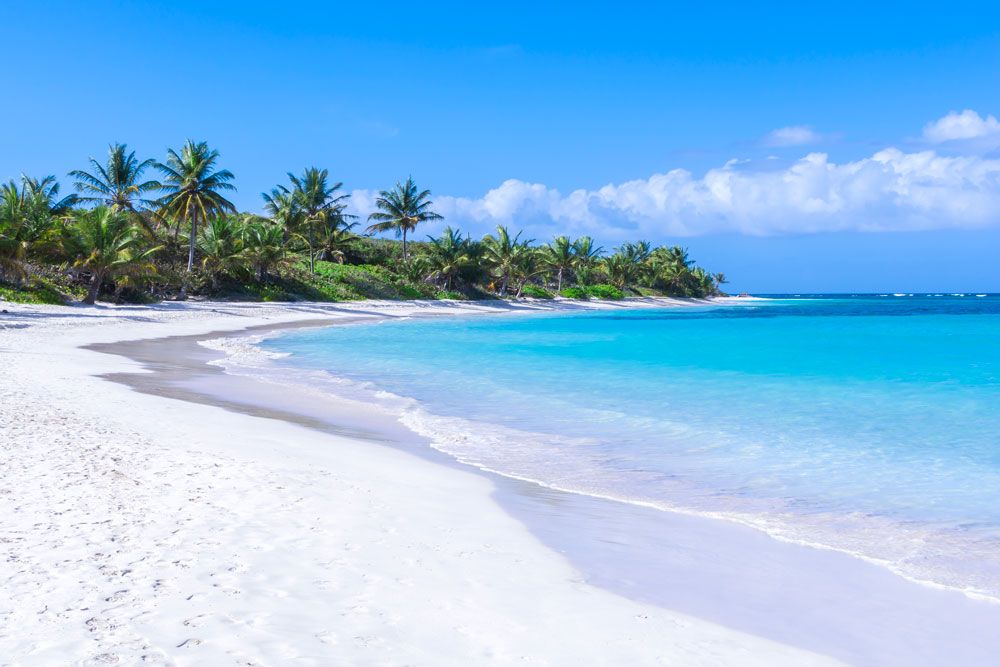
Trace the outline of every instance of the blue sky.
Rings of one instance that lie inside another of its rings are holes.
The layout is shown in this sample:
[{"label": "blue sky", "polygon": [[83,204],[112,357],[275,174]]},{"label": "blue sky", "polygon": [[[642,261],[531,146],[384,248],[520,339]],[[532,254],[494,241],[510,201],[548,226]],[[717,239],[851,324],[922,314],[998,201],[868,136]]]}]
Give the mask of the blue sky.
[{"label": "blue sky", "polygon": [[505,3],[482,9],[463,4],[186,2],[21,4],[0,26],[7,95],[0,107],[0,177],[53,173],[61,177],[116,141],[126,142],[144,156],[159,157],[188,138],[209,140],[238,179],[237,205],[258,210],[260,192],[309,165],[325,166],[353,192],[363,214],[368,195],[410,174],[433,191],[449,221],[479,236],[499,222],[525,228],[539,240],[559,231],[593,234],[608,246],[626,237],[684,243],[696,259],[731,276],[734,291],[1000,290],[1000,12],[988,4],[852,3],[791,7],[786,3],[714,3],[707,9],[652,3]]}]

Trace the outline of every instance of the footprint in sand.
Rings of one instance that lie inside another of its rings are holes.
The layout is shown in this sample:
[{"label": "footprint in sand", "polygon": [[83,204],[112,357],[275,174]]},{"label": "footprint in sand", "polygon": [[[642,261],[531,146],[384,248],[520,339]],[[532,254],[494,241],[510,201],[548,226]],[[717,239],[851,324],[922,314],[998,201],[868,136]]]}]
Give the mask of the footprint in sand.
[{"label": "footprint in sand", "polygon": [[331,631],[322,631],[316,635],[317,639],[326,644],[331,645],[336,645],[338,642],[337,636]]},{"label": "footprint in sand", "polygon": [[126,598],[129,591],[126,589],[117,591],[110,596],[105,598],[105,602],[114,603]]},{"label": "footprint in sand", "polygon": [[189,627],[197,627],[203,624],[202,623],[201,619],[205,618],[208,614],[202,614],[187,619],[183,621],[183,625]]}]

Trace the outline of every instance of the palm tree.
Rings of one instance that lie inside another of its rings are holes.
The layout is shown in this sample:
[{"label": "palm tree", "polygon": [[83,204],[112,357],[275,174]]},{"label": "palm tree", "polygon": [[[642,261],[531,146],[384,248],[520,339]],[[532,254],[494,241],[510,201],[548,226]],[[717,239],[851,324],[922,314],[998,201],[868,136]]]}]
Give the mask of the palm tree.
[{"label": "palm tree", "polygon": [[272,221],[282,227],[285,243],[301,225],[302,215],[293,193],[283,185],[278,185],[268,193],[260,193],[265,203],[265,210]]},{"label": "palm tree", "polygon": [[491,269],[494,276],[501,279],[500,296],[505,296],[512,276],[518,271],[519,263],[523,261],[524,254],[529,251],[530,241],[520,241],[521,231],[511,238],[508,229],[501,225],[496,228],[496,236],[488,235],[482,240],[484,260]]},{"label": "palm tree", "polygon": [[243,228],[243,254],[245,259],[253,268],[256,280],[261,281],[268,277],[270,269],[286,264],[286,247],[283,227],[269,220],[253,217],[247,220]]},{"label": "palm tree", "polygon": [[140,161],[136,159],[134,151],[128,153],[126,144],[115,143],[109,147],[106,165],[100,164],[95,158],[89,158],[94,172],[79,170],[70,171],[69,175],[77,179],[75,186],[81,194],[78,201],[98,203],[136,214],[149,208],[155,202],[145,198],[146,194],[159,190],[162,184],[155,180],[142,180],[143,173],[148,169],[157,165],[154,159]]},{"label": "palm tree", "polygon": [[202,267],[209,275],[213,289],[219,289],[219,276],[235,276],[245,265],[243,254],[243,223],[236,215],[224,215],[211,219],[202,229],[197,244],[202,257],[201,262]]},{"label": "palm tree", "polygon": [[624,243],[617,249],[617,253],[625,257],[634,267],[628,271],[629,275],[629,282],[647,282],[646,279],[649,275],[649,261],[653,252],[651,244],[647,241],[639,241],[634,243],[630,242]]},{"label": "palm tree", "polygon": [[[230,182],[235,178],[230,171],[217,169],[218,151],[210,149],[205,142],[196,143],[188,139],[179,154],[172,149],[168,149],[166,162],[155,164],[165,177],[161,187],[168,193],[156,202],[164,212],[176,217],[179,226],[182,221],[190,222],[190,230],[187,269],[188,275],[192,271],[197,237],[197,228],[199,219],[206,221],[228,212],[235,212],[235,206],[222,195],[221,191],[233,191],[237,189]],[[186,279],[181,290],[181,297],[186,296],[187,284]]]},{"label": "palm tree", "polygon": [[633,283],[640,273],[640,265],[635,261],[635,257],[631,255],[626,251],[620,250],[613,255],[605,259],[605,269],[611,284],[623,290]]},{"label": "palm tree", "polygon": [[563,282],[564,272],[570,271],[577,265],[579,258],[575,251],[575,246],[567,236],[559,236],[543,249],[544,256],[542,260],[545,266],[557,274],[557,292],[561,291]]},{"label": "palm tree", "polygon": [[343,263],[347,256],[346,250],[357,237],[352,231],[358,223],[351,223],[337,226],[332,226],[325,229],[316,242],[316,256],[325,261]]},{"label": "palm tree", "polygon": [[441,281],[446,290],[451,290],[454,280],[463,272],[470,262],[470,238],[462,236],[460,231],[449,226],[445,228],[438,238],[428,237],[430,244],[427,260],[430,271],[428,278]]},{"label": "palm tree", "polygon": [[575,267],[578,281],[585,284],[589,282],[591,273],[595,265],[604,252],[603,247],[595,247],[593,240],[590,236],[585,236],[576,240],[573,245],[573,251],[576,258]]},{"label": "palm tree", "polygon": [[344,213],[350,194],[336,194],[344,185],[340,182],[328,184],[328,170],[311,167],[306,169],[300,178],[288,173],[289,178],[293,185],[292,195],[294,203],[301,214],[301,224],[305,229],[304,237],[309,245],[310,272],[315,274],[316,242],[317,236],[325,235],[329,231],[343,224],[346,219],[352,217]]},{"label": "palm tree", "polygon": [[691,263],[687,249],[676,245],[667,249],[668,256],[679,266],[684,269],[688,269]]},{"label": "palm tree", "polygon": [[65,249],[74,266],[91,273],[90,283],[83,303],[93,305],[104,283],[109,278],[133,276],[155,272],[149,258],[161,248],[143,248],[139,231],[124,212],[104,206],[99,206],[94,209],[76,212],[71,223],[66,230]]},{"label": "palm tree", "polygon": [[33,199],[38,203],[45,206],[51,216],[59,216],[67,214],[78,201],[77,195],[73,194],[60,198],[59,196],[60,186],[54,175],[48,175],[40,180],[22,175],[22,189],[25,197]]},{"label": "palm tree", "polygon": [[368,220],[373,223],[368,227],[368,232],[378,232],[393,231],[403,239],[403,262],[408,261],[407,237],[408,232],[413,231],[419,223],[442,219],[440,215],[430,210],[433,203],[429,198],[431,194],[429,190],[419,191],[411,175],[404,184],[397,183],[392,191],[381,191],[375,203],[379,210],[370,214]]},{"label": "palm tree", "polygon": [[26,262],[28,250],[32,234],[29,225],[25,223],[32,218],[25,215],[24,207],[25,199],[16,182],[12,181],[0,188],[0,282],[12,278],[18,286],[27,276]]},{"label": "palm tree", "polygon": [[394,269],[403,275],[412,282],[420,282],[425,280],[432,270],[430,262],[427,256],[423,255],[416,255],[405,263],[396,263]]},{"label": "palm tree", "polygon": [[695,293],[694,296],[702,297],[711,295],[715,293],[716,287],[713,275],[701,267],[695,267],[691,272],[691,276]]},{"label": "palm tree", "polygon": [[687,250],[677,245],[670,247],[661,247],[654,250],[649,257],[649,265],[652,276],[653,286],[664,290],[670,293],[683,295],[687,293],[690,281],[691,263]]},{"label": "palm tree", "polygon": [[0,280],[11,278],[19,285],[28,275],[27,265],[29,252],[37,254],[51,237],[54,231],[52,222],[57,214],[65,214],[72,202],[72,198],[58,199],[58,185],[52,176],[39,180],[21,175],[21,186],[13,180],[0,187]]},{"label": "palm tree", "polygon": [[521,298],[524,287],[529,280],[543,272],[546,268],[542,261],[542,255],[539,249],[524,244],[513,265],[511,273],[511,277],[517,286],[515,298]]},{"label": "palm tree", "polygon": [[728,283],[728,280],[724,273],[720,272],[717,272],[711,275],[714,283],[714,292],[718,294],[723,294],[721,289],[722,285]]}]

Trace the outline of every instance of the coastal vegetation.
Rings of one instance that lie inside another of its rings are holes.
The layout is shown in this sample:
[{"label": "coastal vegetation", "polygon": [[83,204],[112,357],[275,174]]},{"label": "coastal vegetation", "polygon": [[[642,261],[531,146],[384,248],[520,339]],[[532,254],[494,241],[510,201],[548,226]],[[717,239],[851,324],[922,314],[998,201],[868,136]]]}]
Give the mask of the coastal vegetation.
[{"label": "coastal vegetation", "polygon": [[350,193],[323,168],[309,167],[263,194],[261,212],[241,212],[228,198],[236,188],[234,174],[220,165],[220,154],[204,142],[187,141],[179,150],[168,149],[163,161],[139,158],[124,144],[111,144],[104,162],[91,158],[87,168],[68,172],[76,192],[64,195],[56,176],[14,178],[0,187],[0,300],[46,303],[107,300],[133,302],[197,297],[226,299],[293,300],[546,298],[617,299],[635,295],[702,297],[720,294],[726,277],[697,266],[681,246],[654,247],[646,241],[626,242],[608,251],[586,236],[574,239],[562,234],[547,242],[524,238],[523,232],[502,225],[478,240],[448,225],[435,236],[421,232],[443,217],[435,212],[431,191],[419,188],[412,176],[379,194],[365,221],[350,213]]}]

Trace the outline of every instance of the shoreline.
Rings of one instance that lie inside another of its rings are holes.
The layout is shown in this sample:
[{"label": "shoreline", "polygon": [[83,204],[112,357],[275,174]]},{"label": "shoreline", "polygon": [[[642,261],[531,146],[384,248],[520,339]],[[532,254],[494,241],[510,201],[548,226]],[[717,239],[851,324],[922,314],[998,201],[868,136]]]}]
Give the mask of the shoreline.
[{"label": "shoreline", "polygon": [[[445,460],[480,471],[490,476],[497,476],[539,486],[553,492],[585,496],[594,499],[715,521],[722,521],[750,528],[782,543],[842,554],[886,570],[913,584],[951,593],[959,593],[973,600],[996,605],[1000,604],[1000,598],[979,589],[952,584],[943,583],[908,572],[895,561],[871,555],[855,549],[803,538],[791,533],[780,524],[772,526],[758,516],[746,513],[694,509],[655,501],[600,493],[590,490],[585,491],[506,471],[470,459],[433,441],[435,435],[415,430],[411,420],[406,420],[394,413],[391,418],[400,420],[411,433],[411,437],[420,440],[428,447],[445,456]],[[241,335],[220,337],[219,341],[241,341],[258,352],[262,357],[267,354],[260,349],[261,340],[291,329],[282,325],[264,335]],[[248,369],[245,359],[240,359],[231,364],[221,360],[214,362],[241,375]],[[223,342],[219,345],[208,345],[212,340],[203,340],[202,343],[215,350],[223,351],[230,360],[234,354],[243,354],[242,350],[234,350]],[[275,383],[293,389],[302,387],[307,383],[294,380]],[[359,388],[353,388],[347,392],[336,389],[333,395],[340,401],[348,401],[346,394]],[[723,300],[721,305],[732,305],[733,300]],[[399,396],[404,401],[415,401],[411,397]],[[376,394],[386,393],[383,389],[375,387]],[[342,322],[329,324],[334,326],[350,323]],[[248,376],[260,379],[255,373]],[[272,382],[275,378],[269,377],[267,382]],[[509,437],[518,437],[515,432]],[[264,368],[265,372],[275,368]],[[365,323],[360,320],[351,323]]]},{"label": "shoreline", "polygon": [[[567,560],[547,547],[496,504],[493,485],[479,474],[434,464],[398,450],[289,423],[136,392],[95,376],[113,373],[149,373],[137,362],[80,348],[87,345],[244,329],[249,326],[357,315],[351,308],[310,305],[180,304],[153,307],[87,308],[10,306],[0,317],[0,349],[8,381],[0,389],[0,428],[5,475],[0,504],[6,518],[0,549],[10,566],[3,585],[10,601],[0,607],[0,654],[12,664],[316,664],[344,663],[419,664],[576,664],[625,660],[631,664],[834,664],[830,659],[686,615],[630,600],[585,583]],[[390,315],[407,306],[386,304]]]},{"label": "shoreline", "polygon": [[[397,414],[387,414],[393,425],[379,424],[384,437],[368,439],[407,451],[442,466],[481,473],[495,484],[497,501],[550,547],[567,556],[591,582],[618,594],[669,609],[689,611],[714,622],[852,662],[859,659],[864,664],[917,664],[936,650],[930,644],[949,633],[954,637],[965,635],[972,645],[978,635],[968,631],[984,622],[976,618],[980,604],[986,604],[985,616],[1000,622],[1000,608],[992,600],[958,589],[908,578],[888,565],[845,550],[776,536],[759,527],[724,514],[703,513],[563,489],[463,461],[433,445],[428,438],[396,422]],[[719,590],[714,578],[733,575],[720,571],[708,577],[703,569],[667,558],[673,568],[687,571],[683,577],[647,555],[664,551],[656,533],[684,534],[685,550],[700,542],[704,552],[728,552],[728,568],[743,575],[727,585],[740,592],[737,596]],[[330,401],[326,410],[290,409],[283,418],[326,431],[346,422],[366,425],[385,415],[364,414],[366,406],[343,396],[323,393]],[[264,384],[294,394],[306,384],[269,383],[257,377],[223,372],[230,380],[225,387],[206,388],[203,382],[189,384],[195,393],[202,389],[201,400],[218,401],[222,395],[243,397],[243,412],[249,404],[260,407],[260,392],[249,392],[238,384]],[[838,642],[846,635],[859,641],[881,622],[880,632],[897,640],[881,647],[877,641],[860,651],[845,650]],[[788,577],[798,579],[809,595],[798,598],[782,593],[779,613],[772,611],[774,599],[768,592],[780,590]],[[840,608],[838,621],[826,617],[822,630],[810,600],[817,593]],[[218,337],[222,339],[259,342],[259,334],[278,333],[294,328],[281,325]],[[596,527],[609,524],[622,533],[621,543],[632,542],[628,549],[607,549],[608,540]],[[747,588],[743,583],[772,568],[775,562],[783,563],[784,573],[765,586],[759,581]],[[851,598],[863,595],[875,589],[879,614],[858,608]],[[793,632],[775,630],[787,614],[800,619]],[[841,579],[854,582],[841,591],[828,586],[832,571]],[[164,385],[153,388],[134,375],[128,385],[147,384],[144,390],[162,394]],[[373,323],[369,318],[316,325],[321,326]],[[330,416],[329,405],[350,402],[350,408]],[[974,652],[967,656],[967,664],[990,664]],[[935,621],[930,628],[923,619],[948,616],[948,622]],[[671,578],[679,588],[666,590],[661,581]],[[216,336],[198,336],[201,349]],[[211,345],[209,349],[221,355],[226,346]],[[282,401],[302,405],[304,396]],[[636,541],[635,525],[645,534]],[[136,358],[129,350],[114,352]],[[909,648],[901,650],[903,634]],[[586,540],[573,537],[590,532]],[[716,600],[707,605],[701,597]],[[627,569],[617,561],[629,562]],[[552,527],[553,520],[564,528]]]},{"label": "shoreline", "polygon": [[[667,513],[535,486],[470,468],[427,446],[423,454],[393,440],[403,437],[398,433],[389,437],[367,437],[368,443],[388,444],[430,461],[432,466],[488,479],[493,489],[488,495],[509,515],[518,519],[549,551],[562,553],[584,578],[578,583],[628,597],[659,612],[688,614],[745,637],[804,648],[856,664],[890,664],[884,658],[893,656],[898,664],[916,664],[929,657],[927,643],[951,631],[953,644],[945,648],[948,656],[963,654],[959,640],[965,638],[964,664],[980,664],[975,639],[995,616],[979,618],[976,603],[957,602],[951,594],[931,595],[887,571],[838,553],[779,543],[755,529],[706,518],[679,515],[665,518]],[[228,375],[207,363],[214,357],[210,349],[193,359],[174,345],[165,361],[163,336],[145,342],[151,355],[126,364],[125,375],[139,382],[156,382],[151,378],[169,365],[182,383],[185,371],[210,368],[209,375]],[[336,437],[366,438],[362,429],[337,430],[337,413],[304,425]],[[248,409],[254,417],[303,423],[303,416],[257,407]],[[309,313],[312,322],[262,324],[266,328],[294,326],[329,326],[328,308]],[[848,602],[874,587],[875,600],[852,610]],[[848,636],[856,640],[875,634],[884,635],[861,646],[839,647]],[[217,336],[222,330],[203,331],[183,334],[190,342]],[[121,355],[123,343],[102,342],[97,349]],[[623,559],[634,573],[630,582],[618,582]],[[687,555],[700,549],[710,562],[689,562]],[[662,540],[664,530],[685,537],[665,545]],[[851,584],[829,584],[830,571]],[[376,314],[355,315],[353,321],[371,321]],[[928,624],[925,615],[937,611],[942,617]],[[620,537],[616,542],[603,533],[608,527]],[[338,311],[338,323],[347,323],[348,314]],[[667,575],[673,586],[655,586]],[[881,626],[874,632],[870,621],[878,616]],[[776,655],[770,655],[770,665],[783,660]],[[242,395],[250,404],[261,397]],[[826,602],[816,608],[815,595]],[[698,664],[695,655],[683,664]],[[370,419],[370,414],[358,420],[359,425]],[[802,655],[789,664],[802,664]],[[184,401],[192,396],[172,395]]]}]

